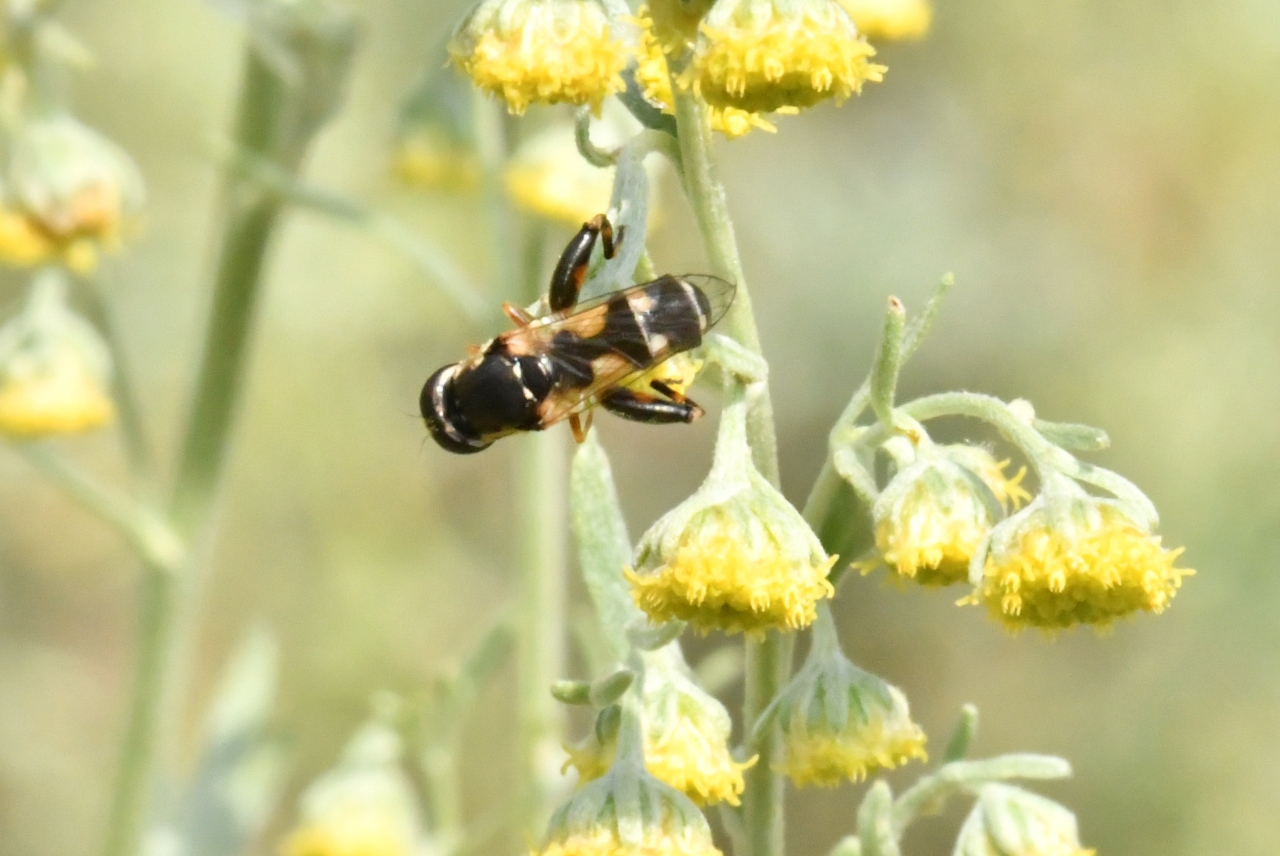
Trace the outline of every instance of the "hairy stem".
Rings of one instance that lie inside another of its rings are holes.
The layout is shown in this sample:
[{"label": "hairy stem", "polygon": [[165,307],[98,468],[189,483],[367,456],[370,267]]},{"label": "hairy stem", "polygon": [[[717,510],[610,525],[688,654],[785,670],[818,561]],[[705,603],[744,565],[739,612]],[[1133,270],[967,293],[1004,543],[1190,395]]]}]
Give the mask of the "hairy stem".
[{"label": "hairy stem", "polygon": [[[737,285],[735,302],[722,323],[721,331],[755,354],[762,353],[759,336],[724,191],[718,177],[706,107],[694,94],[676,88],[675,109],[686,193],[694,211],[713,272]],[[784,781],[772,770],[781,753],[781,734],[774,724],[758,743],[759,760],[745,775],[745,789],[742,799],[747,856],[780,856],[784,851]],[[763,639],[746,641],[744,723],[754,723],[786,681],[790,673],[794,641],[792,634],[768,633]],[[761,384],[759,393],[750,396],[747,418],[747,434],[757,468],[776,486],[779,482],[776,434],[768,388]]]},{"label": "hairy stem", "polygon": [[[268,246],[283,204],[279,196],[232,177],[226,190],[223,232],[215,277],[213,303],[169,511],[176,535],[192,549],[206,536],[229,451],[231,433],[248,360],[250,336]],[[194,627],[195,599],[202,587],[197,562],[187,561],[181,575],[150,562],[145,565],[141,596],[137,663],[117,783],[104,852],[108,856],[137,856],[146,833],[150,797],[154,794],[157,762],[166,741],[167,710],[175,698],[182,673],[180,651],[189,646]],[[354,28],[344,14],[314,15],[304,21],[283,6],[255,26],[271,27],[281,49],[296,50],[299,62],[285,74],[252,46],[248,46],[235,130],[236,146],[292,174],[297,172],[309,144],[336,103],[354,43]]]}]

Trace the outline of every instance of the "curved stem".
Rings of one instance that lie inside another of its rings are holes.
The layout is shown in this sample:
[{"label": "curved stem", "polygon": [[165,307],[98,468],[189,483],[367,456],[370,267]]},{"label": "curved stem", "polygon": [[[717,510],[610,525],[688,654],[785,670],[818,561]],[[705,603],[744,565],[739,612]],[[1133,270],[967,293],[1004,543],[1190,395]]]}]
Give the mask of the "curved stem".
[{"label": "curved stem", "polygon": [[[756,355],[761,353],[760,339],[728,209],[726,195],[717,175],[711,132],[705,105],[692,93],[675,88],[675,109],[685,189],[696,218],[713,272],[737,285],[735,302],[721,324],[720,330]],[[758,744],[759,760],[745,775],[745,788],[742,800],[747,856],[781,856],[784,850],[784,781],[772,768],[781,755],[781,732],[773,724]],[[793,634],[768,633],[763,639],[746,641],[743,722],[756,722],[789,677],[794,643]],[[748,398],[747,435],[757,469],[776,486],[779,482],[777,445],[772,406],[766,382],[752,384]],[[730,376],[726,383],[740,385],[740,381]]]}]

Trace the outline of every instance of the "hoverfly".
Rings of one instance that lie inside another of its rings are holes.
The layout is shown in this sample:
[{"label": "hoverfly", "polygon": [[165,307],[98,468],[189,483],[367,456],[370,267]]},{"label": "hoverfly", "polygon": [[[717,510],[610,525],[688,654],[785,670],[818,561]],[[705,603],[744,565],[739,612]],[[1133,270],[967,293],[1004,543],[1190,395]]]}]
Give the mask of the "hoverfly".
[{"label": "hoverfly", "polygon": [[506,434],[543,429],[567,418],[579,443],[584,439],[592,408],[600,406],[626,419],[653,424],[692,422],[704,411],[667,380],[651,377],[651,371],[670,358],[699,346],[706,331],[723,317],[734,299],[735,285],[711,275],[664,276],[578,304],[592,251],[599,240],[606,259],[616,254],[612,226],[603,214],[586,223],[568,244],[553,271],[547,301],[551,314],[536,318],[508,303],[502,309],[517,327],[473,348],[468,359],[442,367],[425,382],[420,397],[420,411],[433,438],[448,452],[475,454]]}]

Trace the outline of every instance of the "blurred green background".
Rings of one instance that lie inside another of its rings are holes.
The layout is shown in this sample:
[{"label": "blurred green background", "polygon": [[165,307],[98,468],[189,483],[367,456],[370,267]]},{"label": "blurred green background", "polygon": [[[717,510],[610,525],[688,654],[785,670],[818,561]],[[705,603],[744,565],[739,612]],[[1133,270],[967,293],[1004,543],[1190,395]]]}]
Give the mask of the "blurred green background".
[{"label": "blurred green background", "polygon": [[[1078,811],[1085,842],[1112,856],[1270,855],[1280,852],[1280,493],[1280,5],[1266,0],[942,0],[928,40],[881,49],[890,74],[848,105],[782,120],[781,132],[722,145],[724,173],[772,369],[787,493],[800,502],[823,457],[825,431],[866,369],[887,293],[919,307],[942,272],[955,270],[959,282],[932,337],[905,374],[903,396],[959,387],[1032,400],[1043,417],[1105,426],[1115,445],[1093,459],[1133,478],[1161,507],[1166,544],[1188,546],[1184,563],[1199,570],[1166,615],[1123,622],[1111,635],[1007,636],[977,610],[954,607],[956,593],[893,589],[876,576],[847,582],[837,606],[850,656],[904,688],[938,753],[961,702],[976,702],[984,713],[978,753],[1033,749],[1069,757],[1077,778],[1046,790]],[[513,594],[509,475],[514,439],[477,458],[450,457],[430,444],[414,414],[420,381],[485,333],[468,329],[410,263],[349,228],[300,211],[277,243],[248,395],[212,558],[215,570],[195,656],[195,694],[184,708],[189,756],[200,712],[225,655],[253,622],[265,621],[282,639],[284,673],[278,720],[296,748],[295,788],[327,765],[379,687],[410,694],[464,653]],[[41,482],[18,456],[0,447],[0,851],[9,856],[66,856],[95,852],[104,822],[131,666],[138,568],[120,539]],[[242,53],[238,28],[197,0],[77,0],[64,17],[98,57],[76,84],[78,113],[135,154],[149,182],[150,203],[142,236],[106,267],[158,442],[169,450],[185,407],[207,296],[218,180],[209,152],[227,128]],[[363,0],[364,41],[346,111],[323,136],[307,171],[311,179],[407,218],[482,275],[478,204],[464,197],[428,197],[395,187],[387,165],[398,105],[463,2]],[[601,418],[634,534],[692,490],[706,471],[714,419],[689,429],[636,427]],[[474,718],[466,742],[466,804],[476,810],[505,796],[512,744],[509,673]],[[851,827],[860,789],[792,793],[791,852],[819,855]],[[660,269],[704,268],[691,219],[672,194],[653,246]],[[105,475],[121,475],[117,439],[110,433],[65,444],[75,456]],[[958,814],[925,822],[906,844],[918,856],[948,853]],[[26,277],[4,273],[0,306],[18,302]],[[983,438],[968,425],[955,425],[950,436]],[[695,658],[724,640],[693,642]]]}]

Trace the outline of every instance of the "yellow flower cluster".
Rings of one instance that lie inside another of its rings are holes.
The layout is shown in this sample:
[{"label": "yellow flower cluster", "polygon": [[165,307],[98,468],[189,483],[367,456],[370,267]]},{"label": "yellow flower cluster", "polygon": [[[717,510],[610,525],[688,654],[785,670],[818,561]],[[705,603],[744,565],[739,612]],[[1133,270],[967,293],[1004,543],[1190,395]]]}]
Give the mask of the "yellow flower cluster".
[{"label": "yellow flower cluster", "polygon": [[968,580],[970,561],[1000,516],[1000,507],[1019,506],[1028,496],[1020,484],[1026,468],[1010,479],[1003,472],[1009,461],[998,461],[984,448],[973,446],[949,446],[904,468],[886,487],[874,509],[876,545],[885,564],[900,575],[925,586],[945,586]]},{"label": "yellow flower cluster", "polygon": [[698,835],[687,831],[680,834],[671,834],[657,827],[647,829],[643,837],[637,842],[623,842],[614,828],[599,826],[589,832],[575,833],[551,842],[545,847],[535,852],[535,856],[721,856],[720,851],[713,845],[709,836]]},{"label": "yellow flower cluster", "polygon": [[692,86],[712,107],[733,107],[752,112],[773,112],[785,107],[804,108],[831,97],[839,102],[860,91],[864,81],[881,81],[885,68],[869,61],[876,51],[860,36],[848,14],[832,0],[817,0],[793,6],[759,0],[729,0],[717,4],[703,21],[694,58],[681,81]]},{"label": "yellow flower cluster", "polygon": [[856,728],[848,728],[840,732],[812,731],[802,728],[788,729],[785,734],[785,758],[779,769],[798,786],[813,785],[832,787],[844,781],[859,781],[878,771],[891,769],[912,759],[927,760],[924,732],[908,718],[895,717],[888,719],[875,719]]},{"label": "yellow flower cluster", "polygon": [[105,426],[114,417],[114,405],[105,388],[102,377],[77,354],[69,352],[57,356],[50,362],[28,372],[16,369],[0,373],[0,433],[19,438],[31,438],[50,435],[83,433]]},{"label": "yellow flower cluster", "polygon": [[106,387],[110,372],[110,357],[96,330],[87,321],[74,313],[68,304],[66,284],[61,274],[50,268],[36,276],[24,310],[0,326],[0,433],[23,439],[59,434],[81,433],[104,426],[114,417],[114,405]]},{"label": "yellow flower cluster", "polygon": [[[645,655],[642,726],[642,742],[645,767],[655,778],[682,792],[696,804],[704,806],[724,802],[737,806],[744,787],[743,771],[755,764],[755,757],[744,763],[735,762],[730,752],[729,741],[732,723],[722,704],[692,681],[676,643],[664,649]],[[565,747],[570,757],[565,767],[574,766],[582,783],[598,779],[607,773],[613,763],[617,748],[616,736],[601,745],[598,728],[582,745]]]},{"label": "yellow flower cluster", "polygon": [[482,0],[462,22],[449,45],[450,58],[482,89],[502,97],[512,113],[523,114],[530,103],[590,105],[597,113],[605,98],[624,89],[621,73],[630,58],[631,49],[620,37],[605,8],[595,0]]},{"label": "yellow flower cluster", "polygon": [[357,807],[312,820],[299,827],[285,840],[280,849],[281,856],[416,856],[413,841],[404,834],[403,825],[398,819],[374,807]]},{"label": "yellow flower cluster", "polygon": [[862,35],[873,40],[901,40],[921,38],[927,33],[932,21],[932,8],[928,0],[838,0],[844,9],[848,12]]},{"label": "yellow flower cluster", "polygon": [[1185,577],[1195,572],[1173,566],[1182,550],[1165,550],[1159,538],[1143,531],[1128,516],[1112,506],[1102,505],[1086,524],[1068,532],[1052,525],[1040,515],[1029,517],[1017,529],[1005,548],[993,549],[986,562],[983,581],[969,602],[980,602],[1007,627],[1014,629],[1030,626],[1048,629],[1064,628],[1081,623],[1103,625],[1138,611],[1160,613],[1169,605]]},{"label": "yellow flower cluster", "polygon": [[[744,788],[743,771],[754,764],[754,760],[743,764],[733,761],[726,738],[709,732],[700,722],[686,716],[658,734],[647,730],[644,739],[645,766],[649,773],[659,780],[682,792],[697,804],[705,806],[723,802],[736,806]],[[616,741],[603,746],[592,740],[583,746],[565,746],[569,758],[565,765],[575,767],[582,783],[595,780],[606,774],[612,764],[616,750]]]},{"label": "yellow flower cluster", "polygon": [[25,120],[17,130],[5,172],[4,194],[0,195],[0,259],[24,267],[57,261],[82,274],[96,267],[99,248],[117,248],[126,219],[141,204],[142,182],[130,158],[113,143],[69,116]]},{"label": "yellow flower cluster", "polygon": [[636,603],[656,622],[683,619],[704,632],[717,628],[727,633],[759,633],[771,628],[794,630],[807,626],[814,620],[816,602],[835,593],[827,577],[837,557],[829,557],[820,563],[798,562],[796,557],[762,544],[763,549],[753,549],[728,521],[710,523],[680,546],[672,560],[651,574],[639,575],[627,570]]},{"label": "yellow flower cluster", "polygon": [[[673,113],[674,95],[667,56],[654,29],[654,22],[647,6],[641,6],[637,17],[641,30],[641,42],[636,73],[636,78],[648,100],[658,105],[668,114]],[[712,128],[730,138],[740,137],[755,129],[776,133],[776,126],[759,114],[733,107],[710,107],[709,120]],[[795,112],[794,108],[782,108],[777,112]]]},{"label": "yellow flower cluster", "polygon": [[468,190],[478,186],[480,175],[479,159],[469,146],[456,143],[448,139],[445,134],[418,131],[398,143],[393,164],[397,177],[406,184],[426,189]]}]

